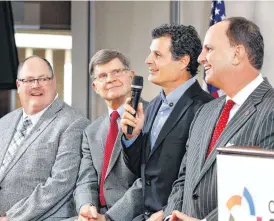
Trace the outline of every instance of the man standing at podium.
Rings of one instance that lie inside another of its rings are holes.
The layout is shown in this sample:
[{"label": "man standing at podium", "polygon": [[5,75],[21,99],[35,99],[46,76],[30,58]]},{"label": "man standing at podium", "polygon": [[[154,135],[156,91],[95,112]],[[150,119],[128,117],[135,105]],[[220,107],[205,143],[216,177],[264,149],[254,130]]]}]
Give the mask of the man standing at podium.
[{"label": "man standing at podium", "polygon": [[257,25],[247,19],[240,17],[235,17],[224,20],[210,27],[205,37],[203,49],[198,59],[204,66],[206,73],[206,82],[215,86],[223,90],[227,94],[204,105],[197,113],[190,129],[187,151],[181,166],[178,180],[174,184],[165,212],[166,220],[175,221],[195,221],[199,220],[214,221],[218,221],[217,200],[217,190],[216,147],[228,146],[232,145],[239,146],[259,146],[264,149],[272,149],[274,145],[274,92],[267,80],[263,78],[260,72],[263,63],[264,49],[264,45],[263,38]]}]

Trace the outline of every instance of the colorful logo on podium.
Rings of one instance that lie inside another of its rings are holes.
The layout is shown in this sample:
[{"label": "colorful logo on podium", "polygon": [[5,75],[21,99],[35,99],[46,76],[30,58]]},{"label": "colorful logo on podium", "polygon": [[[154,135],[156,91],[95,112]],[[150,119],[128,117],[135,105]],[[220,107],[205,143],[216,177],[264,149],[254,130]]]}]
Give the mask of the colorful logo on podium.
[{"label": "colorful logo on podium", "polygon": [[247,201],[249,209],[249,215],[251,216],[255,216],[257,221],[262,221],[262,217],[256,217],[256,215],[254,203],[253,199],[250,193],[246,187],[244,187],[243,194],[243,196],[237,195],[232,196],[229,200],[228,200],[226,205],[230,212],[230,214],[229,221],[235,221],[235,216],[234,218],[231,212],[231,211],[234,206],[241,206],[242,204],[242,200],[244,199]]}]

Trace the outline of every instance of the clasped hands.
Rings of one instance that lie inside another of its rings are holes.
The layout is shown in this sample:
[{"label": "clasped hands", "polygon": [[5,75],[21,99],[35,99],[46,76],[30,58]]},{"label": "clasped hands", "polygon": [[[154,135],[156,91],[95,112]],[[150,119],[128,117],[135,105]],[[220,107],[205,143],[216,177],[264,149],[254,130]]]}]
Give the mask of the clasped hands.
[{"label": "clasped hands", "polygon": [[[169,220],[168,218],[168,221],[200,221],[200,220],[190,217],[186,215],[181,212],[177,211],[173,211],[171,216]],[[159,211],[151,215],[151,217],[146,221],[161,221],[163,220],[163,216],[164,214],[162,210],[160,211]]]},{"label": "clasped hands", "polygon": [[95,206],[87,205],[83,205],[80,210],[78,219],[74,221],[106,221],[106,220],[105,216],[99,213],[98,212],[96,207]]}]

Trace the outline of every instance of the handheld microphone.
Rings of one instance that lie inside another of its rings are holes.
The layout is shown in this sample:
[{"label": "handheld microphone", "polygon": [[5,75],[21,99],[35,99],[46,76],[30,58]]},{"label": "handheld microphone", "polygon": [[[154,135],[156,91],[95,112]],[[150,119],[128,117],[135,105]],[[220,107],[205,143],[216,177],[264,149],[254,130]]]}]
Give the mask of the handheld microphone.
[{"label": "handheld microphone", "polygon": [[[131,106],[135,109],[133,110],[137,111],[138,104],[140,99],[141,93],[143,86],[143,77],[141,76],[137,76],[137,75],[133,77],[131,88]],[[127,132],[128,134],[132,134],[133,131],[133,127],[128,125],[127,128]],[[136,115],[137,114],[132,115],[135,117]]]}]

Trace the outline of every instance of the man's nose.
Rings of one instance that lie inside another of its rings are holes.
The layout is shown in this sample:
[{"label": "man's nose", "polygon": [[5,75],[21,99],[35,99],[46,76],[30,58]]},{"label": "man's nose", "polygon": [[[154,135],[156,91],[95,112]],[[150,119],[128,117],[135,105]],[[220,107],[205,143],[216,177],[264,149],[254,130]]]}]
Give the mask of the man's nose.
[{"label": "man's nose", "polygon": [[34,82],[32,83],[32,87],[39,87],[40,85],[40,84],[38,79],[34,79]]},{"label": "man's nose", "polygon": [[200,64],[204,64],[206,61],[206,57],[203,49],[202,51],[198,57],[198,59],[197,59]]}]

